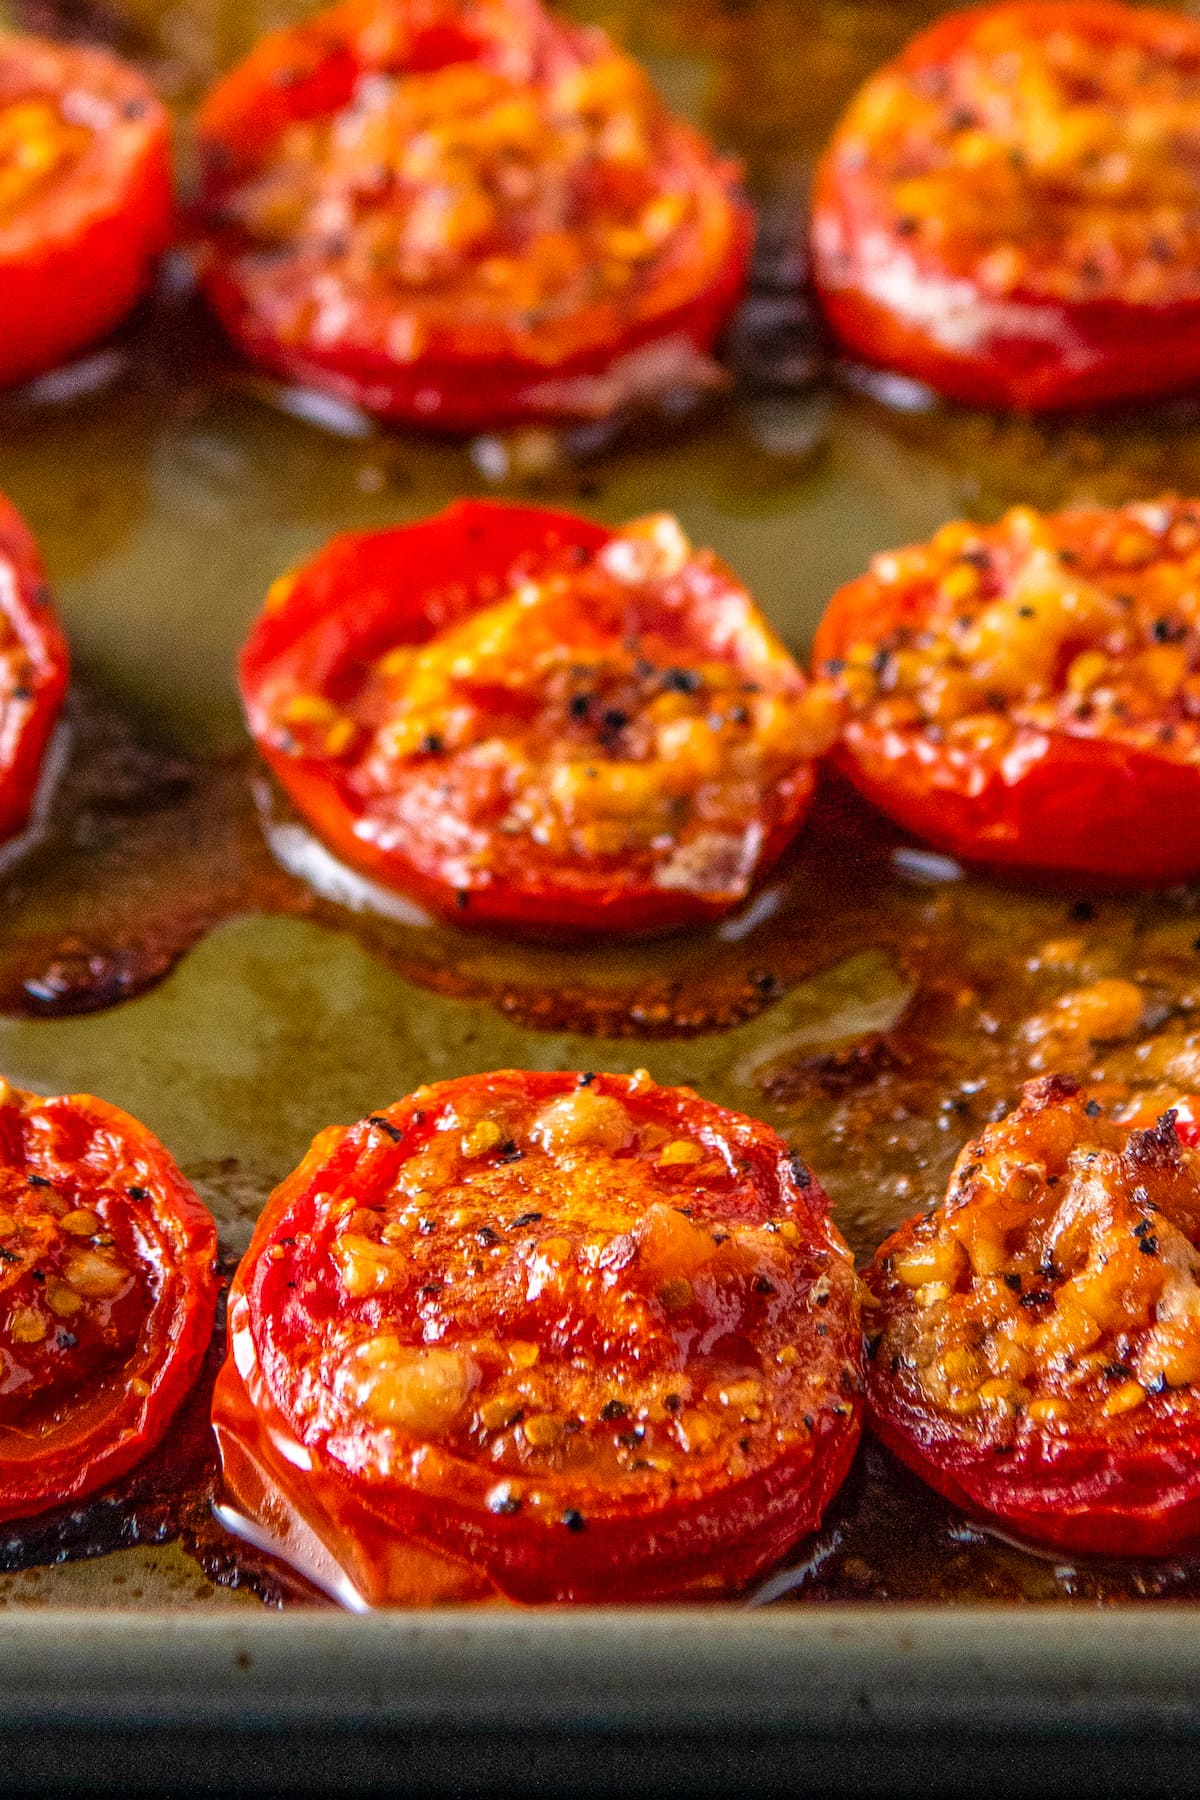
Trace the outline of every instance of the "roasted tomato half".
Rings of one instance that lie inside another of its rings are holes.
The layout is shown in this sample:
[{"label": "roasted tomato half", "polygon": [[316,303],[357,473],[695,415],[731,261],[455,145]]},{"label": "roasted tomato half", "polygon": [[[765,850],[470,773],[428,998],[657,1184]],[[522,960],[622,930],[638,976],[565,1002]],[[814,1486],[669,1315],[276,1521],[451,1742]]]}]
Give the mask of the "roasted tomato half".
[{"label": "roasted tomato half", "polygon": [[1088,509],[1046,517],[1018,508],[992,527],[951,523],[926,544],[875,558],[869,573],[836,592],[815,636],[816,668],[840,684],[849,710],[838,757],[859,789],[909,830],[956,856],[991,864],[1139,883],[1166,884],[1200,872],[1200,503],[1169,501],[1110,510]]},{"label": "roasted tomato half", "polygon": [[0,1520],[27,1517],[90,1494],[130,1469],[159,1441],[196,1376],[212,1335],[216,1298],[216,1226],[155,1137],[129,1116],[90,1095],[45,1099],[22,1093],[0,1078]]},{"label": "roasted tomato half", "polygon": [[46,746],[60,709],[68,679],[68,648],[51,605],[38,552],[26,525],[5,498],[0,495],[0,844],[22,830],[28,821]]},{"label": "roasted tomato half", "polygon": [[811,757],[835,735],[836,703],[827,689],[811,688],[734,576],[709,553],[693,551],[673,520],[660,516],[614,532],[580,519],[536,509],[471,501],[413,527],[336,539],[309,564],[276,584],[242,654],[241,684],[250,730],[299,809],[345,859],[458,921],[528,933],[662,930],[719,915],[740,901],[794,835],[814,787]]},{"label": "roasted tomato half", "polygon": [[169,239],[172,210],[168,116],[141,75],[101,50],[0,34],[0,385],[26,379],[57,364],[112,329],[147,289],[155,261]]},{"label": "roasted tomato half", "polygon": [[854,1268],[815,1179],[768,1127],[641,1076],[507,1072],[441,1082],[350,1128],[326,1131],[270,1201],[232,1288],[230,1356],[218,1382],[214,1418],[233,1495],[278,1542],[295,1544],[298,1519],[369,1604],[406,1601],[409,1546],[519,1601],[617,1601],[740,1588],[816,1524],[847,1469],[858,1437],[861,1342]]},{"label": "roasted tomato half", "polygon": [[282,375],[326,390],[386,419],[460,431],[533,417],[600,417],[645,393],[712,378],[704,357],[741,297],[752,231],[734,167],[664,109],[642,69],[598,31],[551,18],[535,0],[349,0],[299,27],[270,36],[210,96],[199,118],[209,250],[202,279],[227,330],[252,358]]},{"label": "roasted tomato half", "polygon": [[880,1248],[866,1280],[878,1299],[868,1385],[874,1425],[887,1444],[932,1487],[970,1511],[989,1515],[1030,1539],[1074,1550],[1153,1557],[1196,1547],[1200,1533],[1200,1151],[1182,1145],[1170,1110],[1148,1130],[1113,1122],[1068,1079],[1055,1076],[1027,1084],[1020,1107],[962,1151],[944,1204],[904,1226]]},{"label": "roasted tomato half", "polygon": [[1152,394],[1194,383],[1200,375],[1200,23],[1182,14],[1105,0],[1020,0],[949,14],[863,87],[837,129],[817,173],[813,220],[815,273],[827,315],[848,349],[870,362],[905,372],[960,401],[1024,409],[1057,408]]}]

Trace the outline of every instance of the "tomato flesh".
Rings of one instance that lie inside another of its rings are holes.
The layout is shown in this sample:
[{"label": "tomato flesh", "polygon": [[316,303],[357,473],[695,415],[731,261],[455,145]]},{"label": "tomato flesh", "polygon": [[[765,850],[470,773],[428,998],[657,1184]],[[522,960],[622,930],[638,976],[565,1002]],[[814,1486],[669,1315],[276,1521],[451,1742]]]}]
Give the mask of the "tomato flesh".
[{"label": "tomato flesh", "polygon": [[157,1141],[129,1116],[88,1095],[41,1100],[0,1080],[0,1519],[24,1518],[91,1493],[132,1468],[160,1440],[198,1373],[211,1336],[216,1302],[216,1226]]},{"label": "tomato flesh", "polygon": [[156,261],[170,239],[172,207],[168,116],[145,81],[135,71],[101,50],[0,35],[0,385],[24,380],[56,365],[113,329],[148,288]]},{"label": "tomato flesh", "polygon": [[934,1488],[971,1511],[985,1513],[1038,1542],[1121,1556],[1156,1556],[1194,1547],[1200,1531],[1200,1264],[1200,1157],[1180,1140],[1171,1112],[1148,1130],[1112,1121],[1067,1078],[1054,1076],[1028,1084],[1020,1107],[962,1151],[944,1204],[904,1226],[881,1247],[866,1278],[878,1301],[868,1379],[872,1420],[886,1443]]},{"label": "tomato flesh", "polygon": [[242,694],[254,740],[297,805],[339,855],[459,922],[529,933],[662,930],[719,915],[742,900],[795,834],[812,793],[812,757],[830,743],[837,724],[829,692],[809,685],[734,576],[707,552],[694,552],[672,520],[657,517],[614,533],[569,515],[486,503],[460,503],[432,521],[386,533],[338,539],[274,589],[241,657]]},{"label": "tomato flesh", "polygon": [[[814,1526],[849,1465],[858,1432],[860,1343],[854,1270],[817,1183],[767,1127],[640,1077],[503,1072],[437,1084],[350,1129],[325,1132],[270,1202],[233,1287],[230,1354],[213,1413],[236,1498],[262,1509],[264,1470],[370,1605],[408,1599],[408,1569],[397,1576],[391,1551],[438,1553],[453,1569],[482,1572],[501,1593],[522,1601],[626,1599],[741,1586]],[[279,1421],[303,1455],[271,1458]],[[239,1472],[256,1467],[250,1494],[239,1491]]]},{"label": "tomato flesh", "polygon": [[858,788],[901,824],[957,857],[1017,869],[1057,871],[1116,881],[1168,884],[1200,873],[1200,639],[1192,619],[1191,594],[1200,573],[1200,503],[1170,500],[1109,510],[1088,509],[1048,517],[1017,508],[994,527],[948,524],[928,543],[876,558],[869,573],[835,593],[813,643],[816,670],[840,685],[848,710],[837,757]]},{"label": "tomato flesh", "polygon": [[68,679],[68,649],[51,604],[39,555],[27,526],[5,498],[0,495],[0,844],[21,831],[28,822],[44,754],[62,703]]},{"label": "tomato flesh", "polygon": [[210,95],[199,120],[211,249],[202,279],[228,332],[257,361],[389,419],[460,431],[532,416],[604,416],[637,388],[686,379],[733,311],[745,284],[751,227],[732,164],[718,158],[699,135],[666,112],[637,63],[615,50],[601,31],[554,19],[530,0],[350,1],[299,27],[269,37]]},{"label": "tomato flesh", "polygon": [[1200,238],[1196,166],[1200,143],[1200,24],[1180,14],[1108,0],[1016,0],[951,14],[920,35],[854,98],[819,167],[814,194],[813,237],[816,279],[831,323],[847,347],[870,362],[908,373],[961,402],[1024,409],[1058,408],[1142,396],[1190,385],[1200,376]]}]

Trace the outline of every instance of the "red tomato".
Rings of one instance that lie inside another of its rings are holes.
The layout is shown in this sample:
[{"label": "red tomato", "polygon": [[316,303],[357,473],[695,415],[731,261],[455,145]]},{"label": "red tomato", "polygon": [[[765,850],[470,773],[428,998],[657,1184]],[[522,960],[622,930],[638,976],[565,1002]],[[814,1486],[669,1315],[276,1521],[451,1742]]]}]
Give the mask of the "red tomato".
[{"label": "red tomato", "polygon": [[838,127],[817,172],[813,217],[814,272],[828,317],[846,347],[869,362],[910,374],[961,402],[1027,409],[1058,408],[1153,394],[1193,384],[1200,375],[1200,187],[1195,150],[1200,143],[1200,23],[1178,13],[1095,0],[1017,0],[948,14],[863,87]]},{"label": "red tomato", "polygon": [[155,261],[169,240],[172,207],[168,115],[140,75],[102,50],[0,35],[0,385],[25,379],[57,364],[114,328],[147,289]]},{"label": "red tomato", "polygon": [[11,505],[0,495],[0,844],[23,829],[28,820],[44,752],[60,708],[68,680],[68,649],[49,599],[42,566],[31,533]]},{"label": "red tomato", "polygon": [[311,563],[277,584],[241,655],[241,686],[249,725],[260,750],[321,836],[345,859],[462,923],[530,933],[663,930],[719,915],[740,901],[795,834],[814,787],[811,757],[833,737],[830,695],[810,688],[734,576],[708,552],[693,552],[672,520],[657,517],[614,533],[576,517],[524,507],[465,501],[416,526],[333,540]]},{"label": "red tomato", "polygon": [[752,225],[733,166],[664,109],[639,66],[598,31],[553,18],[534,0],[349,0],[310,21],[268,37],[210,94],[199,119],[210,249],[202,280],[228,332],[256,362],[393,420],[463,431],[529,417],[601,417],[640,392],[692,379],[745,287]]},{"label": "red tomato", "polygon": [[840,683],[849,709],[839,759],[860,790],[908,829],[958,857],[1003,866],[1148,883],[1170,883],[1200,874],[1200,640],[1189,598],[1200,575],[1200,502],[1166,501],[1111,510],[1089,509],[1047,517],[1019,508],[992,527],[948,524],[927,544],[876,558],[869,573],[836,592],[814,639],[816,667]]},{"label": "red tomato", "polygon": [[1152,1557],[1195,1547],[1200,1537],[1200,1181],[1200,1155],[1182,1146],[1170,1112],[1149,1130],[1115,1123],[1063,1076],[1028,1083],[1020,1107],[962,1151],[943,1206],[906,1224],[881,1247],[866,1278],[878,1300],[868,1381],[873,1422],[885,1442],[930,1485],[968,1510],[988,1514],[1033,1540],[1076,1550]]},{"label": "red tomato", "polygon": [[231,1291],[231,1352],[215,1392],[214,1419],[233,1492],[278,1545],[313,1539],[368,1604],[398,1603],[411,1596],[409,1556],[435,1557],[523,1602],[641,1599],[741,1587],[814,1527],[849,1466],[858,1434],[861,1342],[854,1269],[816,1181],[766,1126],[640,1076],[505,1072],[437,1083],[351,1128],[326,1131],[269,1202]]},{"label": "red tomato", "polygon": [[197,1374],[211,1337],[216,1299],[214,1223],[156,1139],[131,1117],[89,1095],[46,1099],[19,1092],[0,1077],[0,1519],[24,1518],[91,1493],[132,1468],[160,1440]]}]

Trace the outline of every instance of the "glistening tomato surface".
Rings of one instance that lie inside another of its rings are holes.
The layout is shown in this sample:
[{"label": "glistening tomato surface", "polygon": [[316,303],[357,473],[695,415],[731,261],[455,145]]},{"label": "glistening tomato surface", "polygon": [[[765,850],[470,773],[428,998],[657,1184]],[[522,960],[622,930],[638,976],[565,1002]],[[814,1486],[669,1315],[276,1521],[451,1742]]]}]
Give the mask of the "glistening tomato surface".
[{"label": "glistening tomato surface", "polygon": [[147,289],[155,261],[169,239],[172,205],[167,114],[140,75],[101,50],[0,34],[0,385],[24,379],[52,367],[112,329]]},{"label": "glistening tomato surface", "polygon": [[1171,1111],[1148,1130],[1113,1122],[1066,1077],[1050,1077],[1027,1085],[1020,1107],[962,1151],[944,1204],[904,1226],[880,1248],[866,1280],[879,1300],[868,1380],[873,1422],[886,1443],[933,1487],[969,1510],[988,1513],[1029,1538],[1077,1550],[1153,1557],[1196,1546],[1200,1531],[1200,1154],[1180,1142]]},{"label": "glistening tomato surface", "polygon": [[298,27],[268,37],[210,96],[199,118],[210,248],[202,279],[227,330],[251,357],[283,375],[325,389],[388,419],[462,431],[527,417],[598,417],[647,391],[712,378],[702,360],[735,307],[745,284],[751,229],[734,168],[662,106],[642,69],[597,30],[553,18],[534,0],[351,0]]},{"label": "glistening tomato surface", "polygon": [[1177,13],[1098,0],[1017,2],[951,13],[913,41],[897,60],[871,78],[850,105],[818,169],[812,214],[815,273],[827,314],[844,344],[866,360],[913,375],[960,401],[1026,409],[1053,408],[1152,394],[1196,382],[1200,365],[1200,22]]},{"label": "glistening tomato surface", "polygon": [[0,495],[0,844],[21,830],[27,823],[46,746],[62,703],[68,677],[68,649],[51,605],[37,548],[22,519],[4,497]]},{"label": "glistening tomato surface", "polygon": [[45,1099],[22,1093],[0,1078],[0,1519],[25,1518],[93,1492],[133,1467],[159,1441],[197,1374],[212,1333],[216,1298],[214,1223],[160,1144],[137,1121],[90,1095]]},{"label": "glistening tomato surface", "polygon": [[279,1545],[309,1532],[369,1604],[412,1599],[410,1554],[438,1559],[520,1601],[640,1599],[742,1586],[815,1526],[850,1463],[858,1431],[861,1343],[854,1269],[816,1181],[768,1127],[640,1077],[503,1072],[439,1083],[347,1130],[327,1130],[270,1201],[231,1291],[231,1354],[218,1383],[213,1415],[234,1494]]},{"label": "glistening tomato surface", "polygon": [[876,557],[869,573],[835,593],[813,643],[817,670],[840,683],[849,708],[839,758],[857,787],[904,826],[958,857],[999,865],[1148,883],[1180,881],[1200,873],[1200,632],[1195,605],[1200,582],[1200,503],[1172,500],[1111,510],[1088,509],[1048,517],[1017,508],[993,527],[948,524],[927,544]]},{"label": "glistening tomato surface", "polygon": [[718,915],[739,902],[794,835],[812,794],[812,756],[828,746],[835,729],[832,695],[808,684],[734,576],[708,552],[693,551],[672,519],[655,518],[612,532],[581,519],[532,508],[465,502],[418,526],[336,539],[306,566],[277,584],[242,653],[241,684],[250,730],[299,809],[346,860],[461,922],[526,932],[661,930]]}]

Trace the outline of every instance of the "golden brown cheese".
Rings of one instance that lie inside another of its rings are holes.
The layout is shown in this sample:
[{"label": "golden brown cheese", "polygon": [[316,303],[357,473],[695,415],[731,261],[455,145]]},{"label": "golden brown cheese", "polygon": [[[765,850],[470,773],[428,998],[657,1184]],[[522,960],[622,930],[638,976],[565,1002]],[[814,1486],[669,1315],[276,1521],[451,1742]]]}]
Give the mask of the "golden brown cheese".
[{"label": "golden brown cheese", "polygon": [[866,85],[840,130],[841,155],[849,156],[865,141],[913,253],[933,252],[951,271],[968,272],[992,295],[1025,294],[1064,301],[1091,300],[1112,292],[1141,305],[1200,291],[1200,225],[1196,171],[1200,150],[1200,64],[1180,50],[1174,54],[1133,40],[1102,45],[1060,19],[1046,32],[1015,29],[1001,8],[938,68],[888,69]]},{"label": "golden brown cheese", "polygon": [[1200,753],[1200,511],[1190,502],[1166,501],[1114,510],[1043,516],[1027,508],[1014,508],[993,528],[958,522],[945,526],[926,544],[875,557],[870,572],[881,590],[902,593],[914,622],[850,647],[835,671],[854,713],[869,714],[882,729],[922,728],[991,759],[1000,758],[1023,730],[1109,738],[1189,761]]}]

